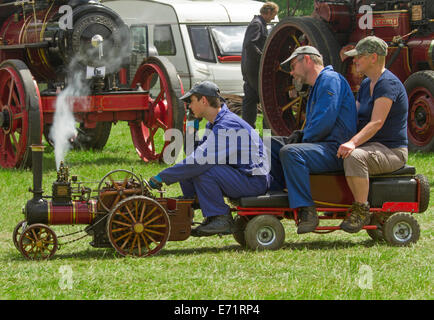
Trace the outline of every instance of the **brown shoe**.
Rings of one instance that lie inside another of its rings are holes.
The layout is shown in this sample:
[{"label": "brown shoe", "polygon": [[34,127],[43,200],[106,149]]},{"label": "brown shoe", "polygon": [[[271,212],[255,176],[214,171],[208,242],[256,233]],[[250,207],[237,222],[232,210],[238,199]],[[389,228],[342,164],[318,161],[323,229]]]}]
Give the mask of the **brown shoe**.
[{"label": "brown shoe", "polygon": [[348,217],[341,223],[340,228],[345,231],[349,233],[356,233],[360,231],[365,225],[369,224],[371,216],[369,210],[370,208],[368,203],[362,204],[364,203],[353,202],[351,209],[351,215]]},{"label": "brown shoe", "polygon": [[299,211],[300,219],[297,230],[297,234],[302,234],[311,232],[315,230],[319,223],[319,219],[316,210],[315,206],[310,206],[308,207],[301,207]]}]

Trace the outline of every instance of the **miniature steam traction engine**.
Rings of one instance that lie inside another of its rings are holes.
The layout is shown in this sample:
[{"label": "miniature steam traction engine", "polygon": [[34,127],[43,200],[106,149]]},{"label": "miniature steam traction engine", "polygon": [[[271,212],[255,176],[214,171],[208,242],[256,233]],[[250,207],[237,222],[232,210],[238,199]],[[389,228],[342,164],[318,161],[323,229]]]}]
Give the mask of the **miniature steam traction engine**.
[{"label": "miniature steam traction engine", "polygon": [[[307,96],[306,88],[295,86],[288,71],[279,67],[281,62],[288,58],[294,49],[302,45],[313,45],[322,53],[325,65],[332,64],[335,70],[343,74],[351,85],[353,92],[357,92],[362,79],[353,66],[351,58],[342,53],[353,48],[359,40],[369,35],[374,35],[386,41],[389,46],[386,67],[394,73],[405,85],[409,99],[408,128],[409,150],[434,151],[434,1],[427,0],[314,0],[314,11],[311,16],[301,17],[288,17],[281,20],[272,30],[266,42],[260,68],[260,93],[264,114],[275,135],[283,136],[302,126]],[[372,16],[372,25],[365,24],[367,14]]]},{"label": "miniature steam traction engine", "polygon": [[185,105],[177,98],[183,92],[174,66],[164,57],[152,57],[140,64],[134,77],[130,79],[130,43],[129,30],[119,16],[112,10],[98,3],[87,0],[22,0],[16,1],[0,0],[0,166],[4,168],[31,166],[30,145],[41,143],[42,135],[50,142],[49,132],[53,122],[59,92],[74,85],[75,75],[86,90],[76,92],[71,103],[75,120],[79,125],[75,144],[83,148],[102,149],[109,136],[112,123],[128,121],[134,145],[140,157],[145,161],[159,159],[166,144],[161,147],[154,142],[159,133],[171,128],[182,129]]}]

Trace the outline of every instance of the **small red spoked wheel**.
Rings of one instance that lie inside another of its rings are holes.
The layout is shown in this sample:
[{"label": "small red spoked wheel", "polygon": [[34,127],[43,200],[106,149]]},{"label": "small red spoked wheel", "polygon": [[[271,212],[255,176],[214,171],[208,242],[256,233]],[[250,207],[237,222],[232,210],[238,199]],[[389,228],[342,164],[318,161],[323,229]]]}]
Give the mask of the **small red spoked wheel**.
[{"label": "small red spoked wheel", "polygon": [[44,224],[34,224],[29,226],[24,230],[19,239],[18,243],[20,252],[22,253],[24,257],[30,260],[45,260],[51,258],[57,250],[58,246],[57,236],[53,230]]},{"label": "small red spoked wheel", "polygon": [[164,150],[171,141],[164,141],[164,132],[169,129],[179,129],[182,133],[185,110],[183,102],[177,98],[182,95],[182,87],[174,66],[166,59],[162,57],[150,57],[139,67],[133,80],[132,87],[141,86],[141,88],[149,93],[149,108],[142,121],[135,121],[129,123],[131,133],[134,145],[141,159],[145,161],[161,160],[163,155]]},{"label": "small red spoked wheel", "polygon": [[153,255],[159,252],[164,246],[170,235],[170,222],[169,217],[166,211],[159,203],[152,199],[144,196],[132,196],[118,203],[112,210],[107,221],[107,234],[110,242],[117,252],[123,256],[129,255],[139,257],[143,257]]},{"label": "small red spoked wheel", "polygon": [[26,65],[21,60],[6,60],[0,64],[0,111],[2,114],[0,124],[0,166],[4,168],[19,168],[31,166],[31,153],[29,149],[29,145],[41,143],[43,126],[41,102],[38,87]]},{"label": "small red spoked wheel", "polygon": [[23,220],[19,222],[14,229],[12,237],[13,238],[13,242],[18,251],[20,251],[19,244],[19,240],[21,235],[26,228],[27,224],[26,220]]}]

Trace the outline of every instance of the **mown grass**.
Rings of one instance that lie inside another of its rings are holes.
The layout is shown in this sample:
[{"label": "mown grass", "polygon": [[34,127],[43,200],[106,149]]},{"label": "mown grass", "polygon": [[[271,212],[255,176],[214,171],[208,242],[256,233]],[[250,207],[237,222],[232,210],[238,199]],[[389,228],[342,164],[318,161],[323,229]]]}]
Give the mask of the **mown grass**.
[{"label": "mown grass", "polygon": [[[15,248],[11,239],[13,228],[22,218],[21,209],[32,195],[27,191],[32,184],[32,172],[0,169],[0,299],[433,299],[433,266],[434,232],[432,215],[434,211],[434,154],[410,154],[409,164],[417,167],[418,172],[427,176],[431,186],[430,208],[424,213],[415,215],[421,227],[421,236],[419,242],[409,247],[399,248],[372,241],[364,231],[352,235],[339,231],[325,235],[311,234],[297,236],[294,221],[284,221],[286,240],[284,247],[277,251],[257,252],[242,249],[231,236],[200,238],[191,238],[181,242],[168,242],[158,255],[143,259],[121,257],[112,249],[95,249],[89,245],[90,236],[61,248],[51,260],[39,262],[25,260]],[[152,163],[145,164],[136,155],[127,124],[119,123],[113,129],[108,143],[102,152],[85,151],[71,151],[65,158],[71,174],[78,175],[79,179],[95,183],[94,187],[107,172],[120,168],[131,170],[147,179],[164,168],[166,164]],[[51,184],[56,178],[54,155],[51,147],[47,147],[44,157],[44,176],[43,187],[46,194],[51,194]],[[58,235],[82,229],[84,226],[53,226]],[[167,194],[173,196],[181,194],[178,184],[167,187]],[[200,211],[196,211],[196,220],[201,221]]]}]

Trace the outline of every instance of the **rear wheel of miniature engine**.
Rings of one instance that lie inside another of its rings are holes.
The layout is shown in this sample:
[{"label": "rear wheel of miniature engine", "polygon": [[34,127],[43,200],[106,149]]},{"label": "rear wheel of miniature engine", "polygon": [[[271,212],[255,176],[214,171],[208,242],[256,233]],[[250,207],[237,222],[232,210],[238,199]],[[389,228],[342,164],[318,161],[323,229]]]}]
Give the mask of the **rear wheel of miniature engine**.
[{"label": "rear wheel of miniature engine", "polygon": [[404,85],[407,91],[409,104],[408,121],[408,146],[410,151],[416,151],[427,152],[434,151],[434,71],[430,70],[425,70],[411,74],[404,83]]},{"label": "rear wheel of miniature engine", "polygon": [[107,223],[107,234],[110,242],[117,252],[123,256],[127,256],[144,257],[157,254],[163,248],[169,237],[170,233],[170,222],[169,217],[165,209],[156,200],[142,196],[132,196],[118,203],[111,211]]},{"label": "rear wheel of miniature engine", "polygon": [[255,217],[248,222],[245,229],[245,238],[247,247],[253,250],[276,250],[282,247],[285,239],[285,231],[282,224],[275,216],[267,215],[261,215]]},{"label": "rear wheel of miniature engine", "polygon": [[21,235],[18,242],[19,249],[22,254],[26,258],[30,260],[45,260],[51,258],[55,253],[57,251],[58,245],[57,237],[55,233],[51,228],[44,224],[32,224],[25,229]]},{"label": "rear wheel of miniature engine", "polygon": [[233,234],[234,239],[243,247],[247,247],[245,236],[245,229],[248,222],[248,220],[245,216],[241,216],[237,215],[234,219],[235,226],[236,230]]},{"label": "rear wheel of miniature engine", "polygon": [[384,223],[383,232],[384,237],[387,242],[392,245],[397,246],[407,246],[417,242],[420,236],[420,227],[417,221],[414,217],[409,214],[405,213],[395,213]]}]

